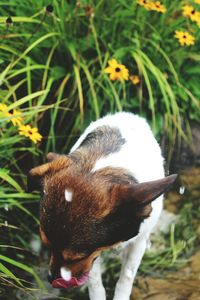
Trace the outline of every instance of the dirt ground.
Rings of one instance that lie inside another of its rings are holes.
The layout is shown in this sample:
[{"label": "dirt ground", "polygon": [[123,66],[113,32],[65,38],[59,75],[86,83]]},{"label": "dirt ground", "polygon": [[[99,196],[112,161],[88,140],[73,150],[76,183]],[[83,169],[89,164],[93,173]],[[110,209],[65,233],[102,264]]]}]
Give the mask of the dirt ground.
[{"label": "dirt ground", "polygon": [[[171,272],[165,273],[158,278],[152,277],[147,277],[137,276],[133,289],[132,294],[131,300],[200,300],[200,250],[190,257],[188,263],[182,268],[175,272]],[[183,171],[179,176],[179,183],[183,190],[189,190],[187,194],[191,199],[196,198],[200,198],[200,168],[194,168]],[[169,193],[168,197],[165,201],[165,207],[170,213],[178,214],[183,201],[184,201],[183,195],[180,193],[174,192]],[[198,234],[200,237],[200,223],[198,220]]]},{"label": "dirt ground", "polygon": [[135,282],[136,286],[133,287],[133,290],[131,300],[200,300],[200,250],[196,254],[191,257],[189,263],[183,268],[176,272],[171,272],[166,275],[162,278],[143,277],[139,276]]}]

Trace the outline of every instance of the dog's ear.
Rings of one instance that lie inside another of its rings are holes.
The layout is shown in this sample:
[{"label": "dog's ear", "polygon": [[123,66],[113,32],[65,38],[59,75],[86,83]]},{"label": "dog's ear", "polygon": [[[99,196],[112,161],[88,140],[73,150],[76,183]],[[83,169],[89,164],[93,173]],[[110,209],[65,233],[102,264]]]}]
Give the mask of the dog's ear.
[{"label": "dog's ear", "polygon": [[27,188],[29,192],[31,192],[35,190],[40,190],[42,178],[48,174],[52,174],[68,166],[71,162],[70,158],[67,156],[54,153],[50,152],[47,156],[47,159],[49,162],[36,167],[30,170],[27,179]]},{"label": "dog's ear", "polygon": [[28,192],[31,192],[35,190],[40,190],[41,186],[41,181],[42,177],[46,175],[50,169],[50,163],[47,163],[40,166],[34,168],[30,170],[28,175],[27,178],[27,188]]},{"label": "dog's ear", "polygon": [[105,244],[109,245],[113,245],[116,243],[129,240],[137,235],[140,229],[140,226],[144,219],[149,217],[152,210],[151,202],[157,198],[162,194],[167,191],[177,178],[177,175],[172,175],[165,178],[158,180],[148,182],[131,184],[118,184],[114,185],[111,191],[111,199],[115,204],[113,210],[109,214],[104,217],[100,223],[100,230],[105,233],[106,240]]},{"label": "dog's ear", "polygon": [[112,197],[114,197],[117,199],[116,203],[134,203],[135,206],[142,206],[146,205],[150,203],[164,193],[172,186],[175,181],[178,175],[174,174],[161,179],[137,184],[123,185],[124,184],[114,186],[112,192]]},{"label": "dog's ear", "polygon": [[50,162],[54,160],[59,158],[61,156],[58,154],[53,152],[49,152],[47,155],[47,159],[49,163]]}]

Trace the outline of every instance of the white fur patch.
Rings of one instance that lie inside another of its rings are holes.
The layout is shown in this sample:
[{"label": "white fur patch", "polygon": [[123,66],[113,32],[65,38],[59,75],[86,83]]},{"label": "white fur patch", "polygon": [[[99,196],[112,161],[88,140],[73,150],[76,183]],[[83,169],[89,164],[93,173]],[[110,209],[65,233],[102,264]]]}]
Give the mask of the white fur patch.
[{"label": "white fur patch", "polygon": [[65,267],[61,267],[60,272],[61,276],[64,280],[69,281],[71,278],[71,271]]},{"label": "white fur patch", "polygon": [[185,190],[185,186],[181,186],[179,189],[179,192],[182,196],[184,194]]},{"label": "white fur patch", "polygon": [[132,279],[134,274],[133,273],[130,269],[126,269],[128,270],[125,270],[125,274],[128,279]]},{"label": "white fur patch", "polygon": [[[113,115],[109,115],[96,121],[91,123],[72,148],[70,152],[75,151],[81,144],[87,136],[87,135],[100,126],[108,126],[118,128],[125,142],[119,151],[110,154],[99,158],[93,167],[92,172],[95,172],[106,167],[117,167],[125,169],[131,174],[140,182],[150,181],[160,179],[164,177],[163,159],[160,148],[150,128],[144,119],[136,115],[129,113],[121,112]],[[122,244],[123,252],[123,265],[127,267],[122,268],[120,278],[116,286],[115,292],[113,300],[125,300],[129,299],[131,293],[133,280],[135,276],[146,248],[146,244],[150,233],[157,222],[162,209],[162,201],[163,197],[162,195],[152,203],[152,211],[149,217],[142,222],[139,232],[137,236]],[[94,265],[90,273],[89,288],[90,299],[106,299],[105,292],[102,285],[100,267],[96,270]],[[185,193],[182,188],[179,193]]]},{"label": "white fur patch", "polygon": [[73,192],[71,190],[65,189],[65,198],[67,202],[71,202],[73,197]]}]

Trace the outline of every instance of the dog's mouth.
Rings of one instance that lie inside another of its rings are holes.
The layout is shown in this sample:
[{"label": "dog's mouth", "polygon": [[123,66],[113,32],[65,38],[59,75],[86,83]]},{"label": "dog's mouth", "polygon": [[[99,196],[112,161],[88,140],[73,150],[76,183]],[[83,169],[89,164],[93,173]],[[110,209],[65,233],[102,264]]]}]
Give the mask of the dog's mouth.
[{"label": "dog's mouth", "polygon": [[80,286],[86,283],[89,277],[89,272],[86,272],[80,277],[79,278],[73,277],[69,280],[67,281],[62,278],[58,278],[53,280],[52,285],[53,288],[61,288],[66,289],[78,286]]}]

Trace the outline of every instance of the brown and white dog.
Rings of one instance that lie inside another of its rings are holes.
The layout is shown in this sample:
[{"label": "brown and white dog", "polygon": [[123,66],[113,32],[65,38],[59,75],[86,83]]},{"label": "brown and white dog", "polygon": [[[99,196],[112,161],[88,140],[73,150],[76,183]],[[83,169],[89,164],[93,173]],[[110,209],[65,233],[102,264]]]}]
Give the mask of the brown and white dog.
[{"label": "brown and white dog", "polygon": [[75,144],[68,155],[61,155],[50,152],[47,157],[49,162],[30,170],[30,183],[34,184],[39,179],[43,192],[41,204],[41,223],[40,232],[42,241],[51,251],[49,280],[54,288],[67,288],[88,283],[90,300],[106,300],[106,294],[101,280],[100,259],[101,252],[119,244],[122,250],[122,266],[120,276],[115,289],[114,300],[128,300],[131,293],[132,285],[148,242],[149,236],[159,217],[162,209],[162,195],[174,182],[177,176],[173,175],[164,178],[163,160],[160,148],[154,137],[150,128],[144,119],[131,113],[122,112],[110,115],[91,123]]}]

